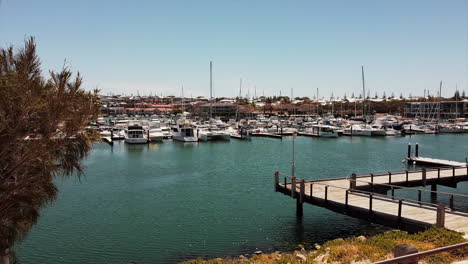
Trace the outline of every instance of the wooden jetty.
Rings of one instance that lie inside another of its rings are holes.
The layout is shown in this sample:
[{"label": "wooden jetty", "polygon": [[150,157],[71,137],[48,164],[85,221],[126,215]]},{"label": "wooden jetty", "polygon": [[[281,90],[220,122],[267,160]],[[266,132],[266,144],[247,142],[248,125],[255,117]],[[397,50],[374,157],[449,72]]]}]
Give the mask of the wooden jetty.
[{"label": "wooden jetty", "polygon": [[[308,181],[275,172],[275,190],[296,199],[296,213],[300,218],[303,213],[303,202],[326,208],[335,212],[366,220],[383,225],[410,231],[419,231],[435,225],[460,232],[468,233],[468,213],[456,211],[454,205],[456,200],[467,199],[468,195],[441,192],[437,192],[437,184],[455,186],[457,182],[468,181],[468,166],[435,168],[412,171],[405,171],[358,175],[353,173],[350,177]],[[449,205],[423,202],[421,198],[423,194],[430,194],[432,198],[445,195],[449,197]],[[395,189],[405,189],[417,193],[418,201],[395,196]],[[418,186],[425,186],[431,184],[432,190],[408,188]],[[387,195],[388,190],[392,193]]]},{"label": "wooden jetty", "polygon": [[282,139],[283,135],[272,133],[260,132],[262,133],[252,133],[251,136],[256,137],[264,137],[275,138]]},{"label": "wooden jetty", "polygon": [[413,156],[411,151],[412,145],[408,143],[408,150],[406,160],[411,164],[429,165],[432,166],[444,166],[455,167],[464,166],[468,164],[468,162],[462,163],[464,162],[453,161],[440,159],[436,159],[427,157],[420,157],[419,154],[419,146],[417,142],[415,145],[415,152]]}]

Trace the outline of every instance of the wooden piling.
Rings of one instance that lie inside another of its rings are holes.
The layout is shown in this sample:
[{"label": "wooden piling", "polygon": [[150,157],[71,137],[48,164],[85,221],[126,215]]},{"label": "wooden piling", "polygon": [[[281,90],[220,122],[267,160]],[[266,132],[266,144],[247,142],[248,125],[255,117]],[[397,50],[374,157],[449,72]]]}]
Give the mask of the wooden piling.
[{"label": "wooden piling", "polygon": [[352,190],[356,188],[356,183],[357,183],[356,181],[357,177],[356,173],[352,173],[350,181],[350,188],[348,188]]},{"label": "wooden piling", "polygon": [[426,168],[422,168],[422,184],[424,188],[426,185],[427,172]]},{"label": "wooden piling", "polygon": [[302,204],[304,202],[305,188],[305,182],[303,178],[300,183],[300,203]]},{"label": "wooden piling", "polygon": [[275,192],[277,192],[279,187],[279,173],[277,170],[274,174],[275,181],[275,185],[274,188]]},{"label": "wooden piling", "polygon": [[419,155],[419,146],[417,142],[415,145],[415,157],[418,157]]},{"label": "wooden piling", "polygon": [[295,198],[296,186],[296,177],[294,176],[292,176],[291,189],[291,197],[294,198]]},{"label": "wooden piling", "polygon": [[442,204],[438,204],[437,208],[436,225],[438,227],[444,227],[445,225],[445,206]]},{"label": "wooden piling", "polygon": [[408,159],[411,158],[411,143],[408,144],[408,148],[407,157]]},{"label": "wooden piling", "polygon": [[432,190],[431,194],[431,198],[435,200],[437,199],[437,184],[432,184],[431,187],[431,192]]}]

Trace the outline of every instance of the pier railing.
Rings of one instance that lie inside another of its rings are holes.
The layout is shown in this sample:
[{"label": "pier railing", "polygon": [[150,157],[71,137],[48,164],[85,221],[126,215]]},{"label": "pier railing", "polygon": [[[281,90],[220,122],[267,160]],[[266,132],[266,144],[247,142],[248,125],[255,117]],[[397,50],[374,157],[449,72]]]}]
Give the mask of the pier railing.
[{"label": "pier railing", "polygon": [[[305,181],[304,179],[298,180],[297,176],[292,176],[278,172],[275,173],[275,191],[283,190],[293,198],[297,199],[298,205],[302,205],[306,198],[313,199],[315,198],[322,199],[326,205],[329,201],[328,196],[330,187],[331,188],[339,189],[345,191],[345,198],[344,205],[347,210],[350,206],[349,199],[349,195],[358,195],[362,197],[368,197],[369,200],[367,210],[369,215],[372,216],[374,212],[373,209],[373,201],[376,199],[398,204],[398,211],[396,215],[399,223],[402,221],[402,210],[404,205],[415,207],[423,207],[426,209],[437,211],[435,222],[436,226],[440,227],[444,227],[445,223],[445,215],[446,211],[453,213],[442,203],[437,204],[420,201],[420,199],[416,200],[406,198],[398,197],[392,193],[392,196],[361,190],[343,187],[329,184],[321,183],[317,181]],[[324,186],[324,190],[323,197],[314,196],[313,187],[315,185],[319,185]],[[310,190],[308,194],[305,193],[305,184],[309,184]],[[280,176],[285,180],[280,185]],[[340,178],[338,179],[342,180],[345,178]],[[291,185],[289,189],[287,185]],[[353,181],[353,179],[349,179],[348,180]]]},{"label": "pier railing", "polygon": [[447,206],[452,210],[456,209],[455,208],[454,203],[454,197],[467,198],[468,198],[468,195],[439,191],[422,189],[418,188],[411,188],[403,186],[384,183],[379,183],[371,182],[355,179],[352,180],[356,182],[366,183],[369,187],[371,190],[371,192],[374,192],[374,189],[379,187],[380,186],[388,187],[387,190],[388,188],[391,192],[391,196],[393,200],[395,196],[395,190],[402,189],[410,191],[415,192],[417,193],[418,199],[417,201],[419,204],[422,203],[422,193],[430,193],[432,197],[433,196],[436,196],[440,194],[442,195],[446,195],[449,201],[449,205]]}]

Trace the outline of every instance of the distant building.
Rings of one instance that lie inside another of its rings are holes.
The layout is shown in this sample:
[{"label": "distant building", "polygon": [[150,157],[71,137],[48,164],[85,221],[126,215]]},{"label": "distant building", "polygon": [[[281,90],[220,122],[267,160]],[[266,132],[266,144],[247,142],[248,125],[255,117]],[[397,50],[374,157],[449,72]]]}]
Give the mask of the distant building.
[{"label": "distant building", "polygon": [[407,102],[405,105],[405,116],[408,117],[425,119],[438,118],[439,114],[439,103],[440,105],[440,118],[443,119],[468,118],[468,100],[464,99],[466,100],[456,102],[456,101],[429,102]]},{"label": "distant building", "polygon": [[236,104],[230,103],[225,103],[217,102],[215,103],[205,103],[200,105],[199,108],[201,114],[207,116],[211,115],[210,114],[210,107],[212,112],[211,112],[213,117],[217,116],[228,117],[235,117],[237,112],[238,115],[244,115],[249,112],[249,109],[243,106],[240,106]]}]

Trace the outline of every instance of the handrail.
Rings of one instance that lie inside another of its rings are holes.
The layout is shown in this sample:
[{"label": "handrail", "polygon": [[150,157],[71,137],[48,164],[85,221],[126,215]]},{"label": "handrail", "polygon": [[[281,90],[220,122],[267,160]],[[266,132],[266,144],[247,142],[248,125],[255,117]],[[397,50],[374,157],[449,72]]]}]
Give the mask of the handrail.
[{"label": "handrail", "polygon": [[414,191],[418,191],[434,193],[440,194],[457,196],[461,197],[468,198],[468,195],[452,193],[443,192],[439,191],[435,191],[422,189],[416,188],[411,188],[403,186],[389,184],[383,183],[369,182],[355,179],[357,180],[354,180],[353,178],[353,181],[367,183],[373,185],[380,185],[398,188],[401,189],[406,189]]},{"label": "handrail", "polygon": [[[361,193],[369,195],[381,197],[386,198],[391,202],[397,203],[400,199],[402,202],[409,201],[415,204],[419,204],[424,205],[422,204],[432,207],[437,207],[437,205],[435,204],[419,201],[414,200],[395,196],[391,197],[387,195],[365,191],[360,190],[356,190],[343,187],[329,184],[325,184],[316,182],[310,182],[308,183],[314,184],[332,187],[334,188],[352,191],[349,193]],[[297,182],[296,183],[296,189],[299,187],[297,185],[301,182],[299,181]],[[283,176],[292,177],[290,176],[285,174],[279,173],[280,174],[285,175]],[[293,191],[292,188],[291,191]]]},{"label": "handrail", "polygon": [[435,204],[419,201],[414,200],[395,196],[390,196],[382,194],[371,192],[359,190],[351,189],[339,186],[333,186],[335,185],[317,183],[313,182],[312,184],[315,184],[327,186],[335,188],[347,190],[352,191],[349,193],[361,193],[385,198],[389,199],[390,202],[394,202],[396,203],[400,200],[404,201],[402,202],[408,201],[412,202],[416,204],[422,204],[433,207],[437,207],[437,205]]},{"label": "handrail", "polygon": [[416,260],[422,257],[423,257],[436,254],[442,252],[453,250],[461,248],[466,247],[468,246],[468,242],[463,242],[465,243],[461,243],[453,245],[438,248],[421,252],[416,253],[402,256],[391,259],[384,260],[372,263],[375,264],[393,264],[400,263],[405,260],[411,260],[415,259]]},{"label": "handrail", "polygon": [[[398,174],[402,174],[407,172],[408,171],[408,173],[420,173],[424,170],[422,169],[417,169],[416,170],[393,171],[382,172],[372,173],[356,173],[356,176],[360,177],[364,177],[371,176],[371,174],[378,177],[379,176],[386,176],[389,174],[387,173]],[[453,166],[448,166],[450,165],[431,168],[425,168],[427,172],[428,171],[437,171],[438,169],[445,170],[459,169],[466,168],[468,167],[468,163],[467,165]]]}]

